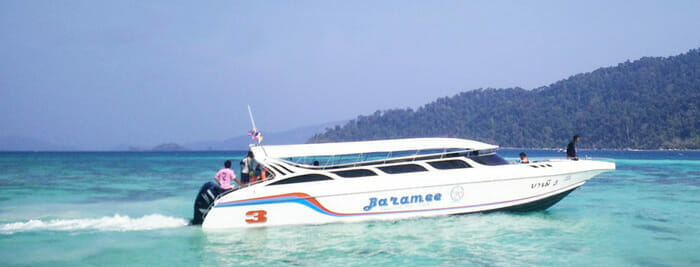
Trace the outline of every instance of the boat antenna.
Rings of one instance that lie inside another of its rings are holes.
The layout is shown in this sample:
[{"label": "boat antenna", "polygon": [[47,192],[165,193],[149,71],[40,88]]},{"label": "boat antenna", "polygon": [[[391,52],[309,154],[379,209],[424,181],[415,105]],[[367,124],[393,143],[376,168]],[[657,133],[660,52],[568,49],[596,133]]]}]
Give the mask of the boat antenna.
[{"label": "boat antenna", "polygon": [[257,127],[256,127],[254,119],[252,113],[250,105],[248,103],[248,107],[247,105],[249,115],[253,128],[253,130],[257,131]]},{"label": "boat antenna", "polygon": [[248,104],[247,106],[249,115],[253,128],[249,133],[253,139],[257,140],[257,143],[262,149],[266,156],[267,154],[264,148],[261,144],[263,138],[262,133],[259,132],[255,124],[255,123],[250,105]]}]

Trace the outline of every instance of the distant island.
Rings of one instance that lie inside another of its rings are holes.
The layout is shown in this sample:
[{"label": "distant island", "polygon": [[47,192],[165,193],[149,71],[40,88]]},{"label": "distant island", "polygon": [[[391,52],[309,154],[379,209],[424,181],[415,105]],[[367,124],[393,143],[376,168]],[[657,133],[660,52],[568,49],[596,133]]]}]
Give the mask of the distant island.
[{"label": "distant island", "polygon": [[[164,143],[156,146],[150,149],[136,146],[129,146],[127,147],[129,148],[124,151],[135,152],[160,152],[183,151],[189,151],[190,149],[179,144],[172,142],[167,142],[169,143]],[[121,150],[125,150],[123,149],[114,149],[118,151]]]},{"label": "distant island", "polygon": [[112,151],[118,151],[141,152],[160,152],[183,151],[189,151],[190,149],[179,144],[172,142],[160,144],[152,148],[145,148],[137,146],[129,146],[125,148],[121,147],[113,149]]},{"label": "distant island", "polygon": [[171,143],[166,143],[158,145],[152,148],[151,151],[186,151],[190,149],[187,149],[187,148],[176,143],[170,142]]},{"label": "distant island", "polygon": [[[253,142],[250,137],[244,133],[240,135],[223,140],[213,140],[189,142],[183,144],[171,142],[160,144],[154,147],[147,145],[142,145],[121,144],[100,149],[84,149],[73,147],[56,145],[39,139],[9,136],[9,137],[0,136],[0,151],[122,151],[137,152],[160,151],[236,151],[247,150],[249,145]],[[303,143],[307,141],[311,136],[322,131],[326,128],[332,126],[345,123],[347,121],[335,121],[312,125],[303,126],[283,131],[275,132],[271,132],[265,131],[265,145],[273,145]]]},{"label": "distant island", "polygon": [[700,149],[700,118],[699,114],[700,96],[700,49],[693,49],[686,53],[670,57],[645,57],[632,62],[628,61],[613,67],[601,68],[589,73],[578,74],[550,85],[530,90],[519,88],[495,89],[480,89],[464,92],[451,97],[442,97],[415,110],[410,108],[378,111],[371,115],[361,116],[342,125],[338,125],[310,138],[311,143],[338,141],[348,141],[393,138],[438,136],[468,138],[510,147],[547,148],[563,148],[574,133],[582,136],[581,148],[645,149]]},{"label": "distant island", "polygon": [[0,136],[0,151],[67,151],[75,149],[69,146],[60,145],[48,142],[38,139],[29,137],[11,136]]}]

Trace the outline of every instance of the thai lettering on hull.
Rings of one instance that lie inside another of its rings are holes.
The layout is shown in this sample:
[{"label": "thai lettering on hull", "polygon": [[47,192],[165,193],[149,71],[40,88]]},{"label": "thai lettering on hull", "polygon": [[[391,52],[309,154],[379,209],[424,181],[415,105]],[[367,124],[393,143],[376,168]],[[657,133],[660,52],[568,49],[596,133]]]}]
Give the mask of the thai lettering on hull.
[{"label": "thai lettering on hull", "polygon": [[365,211],[369,211],[378,206],[380,207],[385,206],[398,206],[410,204],[427,202],[440,201],[442,196],[441,193],[436,193],[434,194],[428,194],[422,195],[422,194],[406,196],[397,197],[381,198],[369,198],[369,204],[362,209]]}]

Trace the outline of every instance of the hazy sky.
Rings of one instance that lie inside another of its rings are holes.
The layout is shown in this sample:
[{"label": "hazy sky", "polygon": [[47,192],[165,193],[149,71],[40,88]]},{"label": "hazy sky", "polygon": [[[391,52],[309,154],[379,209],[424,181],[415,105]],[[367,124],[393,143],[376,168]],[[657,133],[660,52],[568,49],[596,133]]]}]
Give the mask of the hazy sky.
[{"label": "hazy sky", "polygon": [[573,75],[645,56],[671,56],[700,46],[700,1],[546,1],[351,1],[339,3],[332,1],[30,1],[0,1],[0,136],[25,136],[86,149],[102,149],[124,144],[152,146],[165,141],[185,142],[222,139],[243,134],[250,128],[245,104],[251,104],[259,129],[269,132],[353,118],[358,115],[391,108],[417,107],[440,97],[482,87],[511,87],[536,88]]}]

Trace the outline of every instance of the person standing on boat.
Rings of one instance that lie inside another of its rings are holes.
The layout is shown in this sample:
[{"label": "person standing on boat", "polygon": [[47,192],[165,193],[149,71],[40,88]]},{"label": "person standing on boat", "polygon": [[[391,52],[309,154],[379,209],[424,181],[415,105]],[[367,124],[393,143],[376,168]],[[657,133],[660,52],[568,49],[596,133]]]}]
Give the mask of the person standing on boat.
[{"label": "person standing on boat", "polygon": [[580,136],[577,134],[578,135],[574,135],[571,141],[567,146],[566,155],[567,155],[567,159],[578,160],[578,158],[576,154],[575,143],[576,143],[580,140]]},{"label": "person standing on boat", "polygon": [[242,159],[241,164],[240,162],[241,168],[241,182],[244,184],[248,184],[250,181],[250,173],[252,169],[253,159],[253,155],[252,151],[249,151],[246,157]]},{"label": "person standing on boat", "polygon": [[237,179],[235,174],[231,168],[231,162],[230,160],[226,160],[224,164],[225,167],[219,170],[215,176],[215,179],[220,188],[224,191],[232,189],[231,184],[231,180],[235,181],[238,185],[241,185],[241,182]]}]

